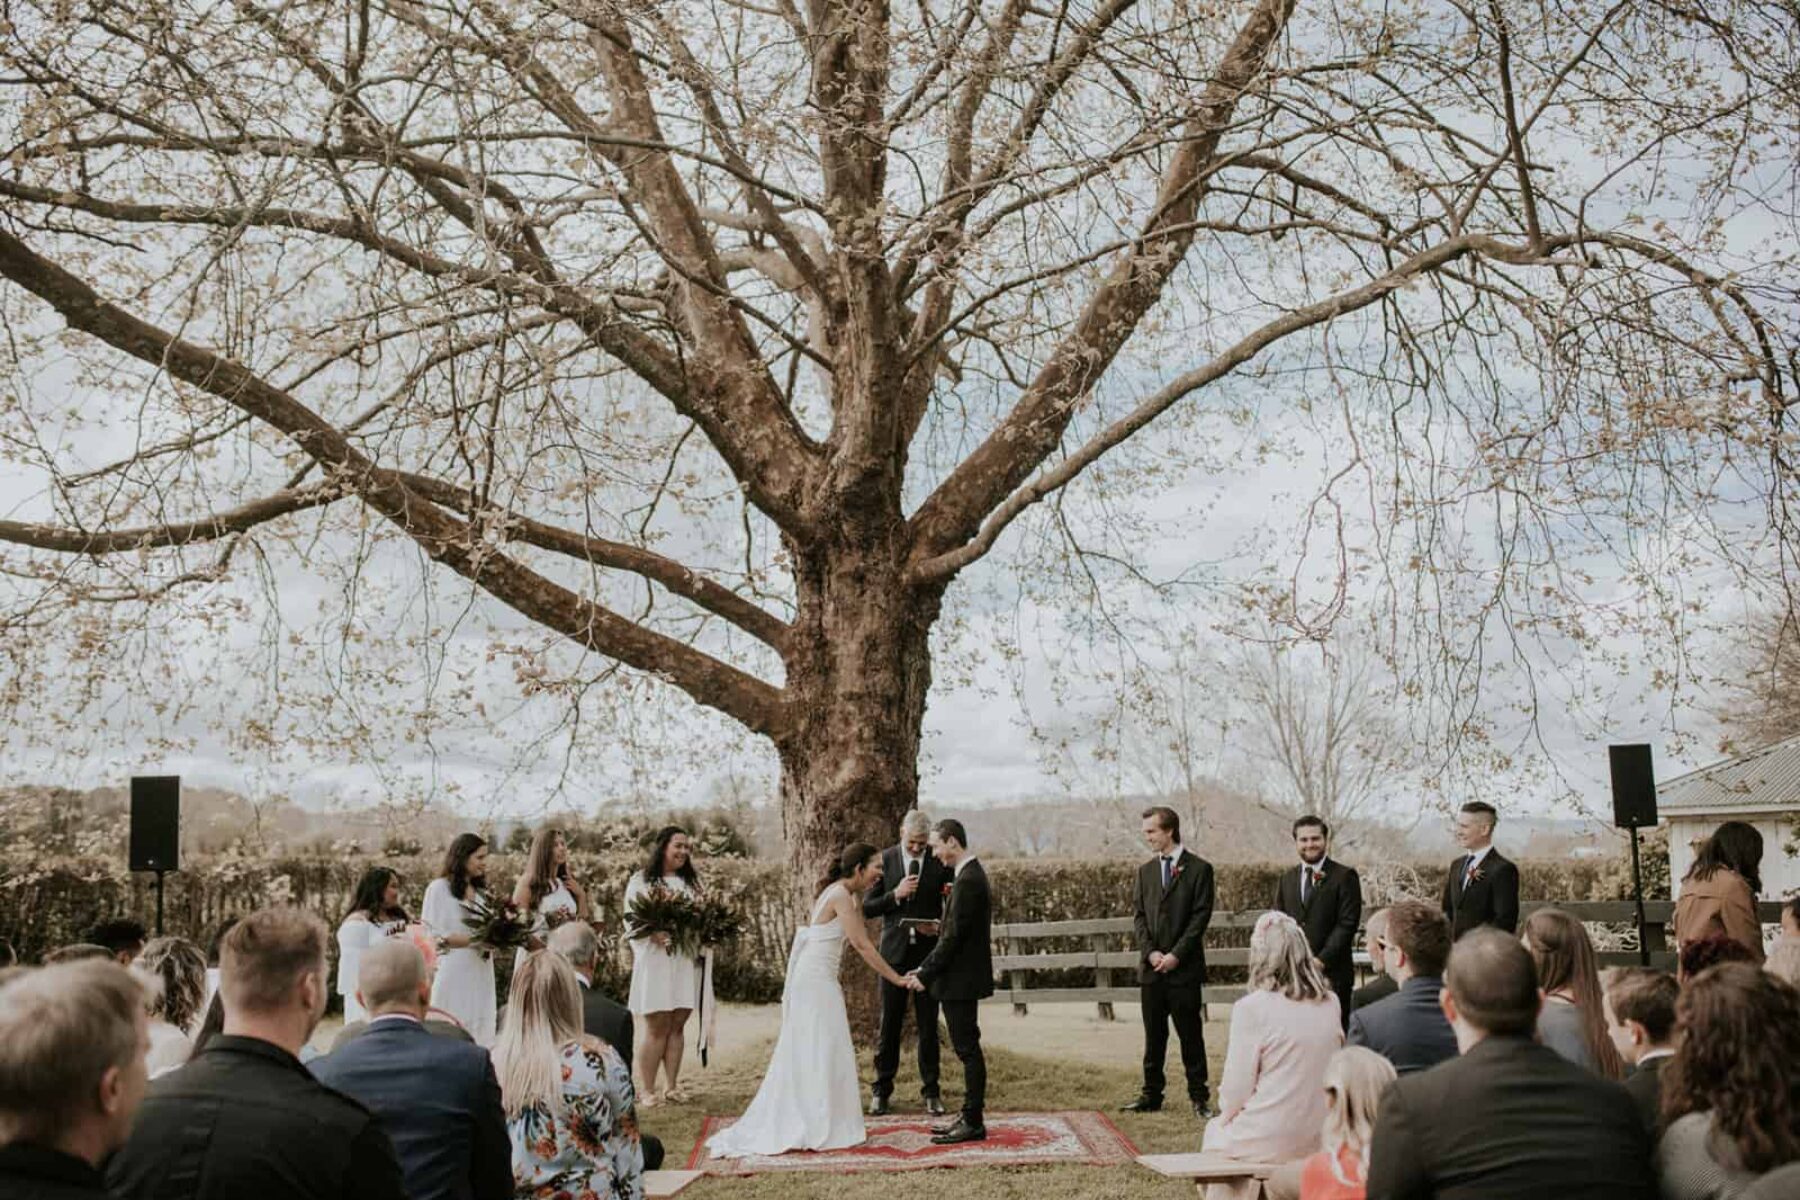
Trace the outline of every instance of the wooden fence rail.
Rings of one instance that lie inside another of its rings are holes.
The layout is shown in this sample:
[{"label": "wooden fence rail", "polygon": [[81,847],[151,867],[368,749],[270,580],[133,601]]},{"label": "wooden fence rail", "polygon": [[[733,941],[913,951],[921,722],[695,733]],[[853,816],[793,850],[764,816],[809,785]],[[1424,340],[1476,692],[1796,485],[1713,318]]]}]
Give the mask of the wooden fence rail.
[{"label": "wooden fence rail", "polygon": [[[1113,1004],[1139,1000],[1136,978],[1140,957],[1135,950],[1114,948],[1134,931],[1131,917],[1068,921],[997,924],[992,929],[995,969],[1004,979],[992,1000],[1011,1004],[1016,1014],[1024,1015],[1031,1003],[1093,1002],[1103,1019],[1113,1019]],[[1560,908],[1586,923],[1636,926],[1635,905],[1630,901],[1580,902],[1524,901],[1520,904],[1522,916],[1544,907]],[[1670,901],[1646,901],[1644,935],[1652,966],[1673,970],[1676,956],[1668,948],[1667,928],[1675,907]],[[1028,987],[1025,979],[1030,973],[1053,970],[1092,970],[1096,979],[1092,987]],[[1215,913],[1209,930],[1251,930],[1263,910]],[[1209,967],[1247,967],[1247,948],[1210,948],[1205,956]],[[1092,947],[1086,950],[1026,952],[1025,944],[1050,939],[1086,939]],[[1243,996],[1242,985],[1208,985],[1204,989],[1204,1003],[1225,1005]],[[1602,951],[1598,955],[1602,967],[1639,965],[1637,949]],[[1765,924],[1779,924],[1782,902],[1762,902],[1758,912]],[[1357,959],[1359,972],[1367,967],[1359,932]]]}]

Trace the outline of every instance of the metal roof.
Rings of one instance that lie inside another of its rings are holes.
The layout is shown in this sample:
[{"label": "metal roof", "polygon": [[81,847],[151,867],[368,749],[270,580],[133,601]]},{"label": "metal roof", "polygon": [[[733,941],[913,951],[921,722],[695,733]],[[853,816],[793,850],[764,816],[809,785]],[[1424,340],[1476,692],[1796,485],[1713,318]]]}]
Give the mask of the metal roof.
[{"label": "metal roof", "polygon": [[1657,789],[1660,813],[1667,816],[1727,812],[1800,810],[1800,734],[1758,750],[1700,769],[1660,784]]}]

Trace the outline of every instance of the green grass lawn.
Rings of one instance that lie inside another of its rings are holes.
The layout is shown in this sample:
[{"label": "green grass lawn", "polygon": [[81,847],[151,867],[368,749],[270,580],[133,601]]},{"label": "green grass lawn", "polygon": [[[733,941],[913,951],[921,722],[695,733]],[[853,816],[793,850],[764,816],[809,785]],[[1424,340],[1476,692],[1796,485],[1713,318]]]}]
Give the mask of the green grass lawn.
[{"label": "green grass lawn", "polygon": [[[700,1180],[683,1193],[684,1200],[837,1200],[853,1178],[857,1188],[892,1188],[936,1200],[1047,1200],[1070,1197],[1128,1200],[1193,1200],[1192,1184],[1163,1178],[1135,1164],[1118,1166],[1008,1167],[953,1169],[847,1177],[839,1174],[775,1173],[745,1178],[711,1177]],[[1137,1093],[1139,1078],[1136,1070],[1057,1061],[991,1047],[985,1051],[989,1068],[988,1105],[990,1111],[1098,1110],[1111,1117],[1143,1153],[1198,1151],[1201,1124],[1184,1102],[1145,1116],[1117,1112],[1119,1105]],[[640,1113],[642,1126],[662,1138],[668,1149],[667,1168],[684,1168],[706,1115],[740,1114],[755,1091],[770,1048],[766,1042],[707,1069],[684,1070],[684,1084],[695,1097],[689,1104],[660,1106]],[[903,1112],[915,1110],[920,1083],[907,1054],[894,1092]],[[943,1075],[946,1105],[955,1111],[961,1072],[945,1041]],[[874,1072],[867,1053],[863,1054],[860,1073],[866,1087]],[[1171,1052],[1175,1094],[1179,1096],[1179,1068]],[[1219,1065],[1215,1057],[1211,1074],[1216,1081]]]}]

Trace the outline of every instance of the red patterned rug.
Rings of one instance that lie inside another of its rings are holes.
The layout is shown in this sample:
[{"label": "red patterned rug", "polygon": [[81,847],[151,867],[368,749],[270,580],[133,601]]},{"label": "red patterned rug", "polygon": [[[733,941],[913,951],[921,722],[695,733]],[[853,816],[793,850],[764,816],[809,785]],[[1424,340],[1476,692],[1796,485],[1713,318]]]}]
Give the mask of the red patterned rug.
[{"label": "red patterned rug", "polygon": [[732,1123],[736,1118],[707,1117],[686,1168],[716,1175],[747,1175],[779,1171],[827,1172],[844,1173],[917,1170],[936,1167],[1007,1166],[1062,1164],[1110,1165],[1133,1162],[1139,1151],[1109,1118],[1098,1112],[1053,1112],[988,1114],[988,1139],[982,1142],[940,1147],[931,1143],[931,1125],[940,1118],[897,1116],[866,1119],[867,1141],[850,1149],[822,1152],[802,1151],[776,1156],[716,1160],[706,1150],[706,1140]]}]

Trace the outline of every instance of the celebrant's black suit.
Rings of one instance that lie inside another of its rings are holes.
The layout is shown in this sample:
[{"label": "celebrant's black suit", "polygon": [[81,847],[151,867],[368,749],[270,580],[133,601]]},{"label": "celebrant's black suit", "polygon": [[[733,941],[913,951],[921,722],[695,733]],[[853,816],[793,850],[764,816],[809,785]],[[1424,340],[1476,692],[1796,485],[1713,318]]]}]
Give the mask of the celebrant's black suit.
[{"label": "celebrant's black suit", "polygon": [[1516,934],[1519,917],[1519,873],[1515,864],[1501,856],[1497,850],[1490,848],[1477,866],[1477,878],[1467,879],[1468,855],[1461,856],[1452,864],[1443,890],[1442,909],[1452,926],[1453,940],[1470,930],[1483,925],[1492,925],[1508,934]]},{"label": "celebrant's black suit", "polygon": [[[1355,980],[1353,950],[1363,908],[1359,877],[1355,869],[1327,857],[1314,867],[1299,865],[1279,876],[1274,908],[1288,915],[1303,927],[1313,956],[1324,964],[1324,971],[1339,999],[1341,1020],[1347,1029]],[[1308,888],[1303,878],[1303,869],[1317,872],[1317,883]]]},{"label": "celebrant's black suit", "polygon": [[[1165,887],[1162,855],[1148,860],[1137,872],[1134,924],[1140,957],[1139,983],[1145,1034],[1143,1097],[1160,1104],[1165,1086],[1164,1066],[1170,1022],[1176,1028],[1190,1101],[1201,1105],[1210,1096],[1203,1032],[1205,975],[1204,936],[1211,919],[1215,895],[1213,866],[1184,848],[1177,847]],[[1149,960],[1154,950],[1176,957],[1176,969],[1158,973]]]},{"label": "celebrant's black suit", "polygon": [[[879,949],[884,960],[903,976],[922,964],[939,939],[917,934],[904,920],[940,921],[943,912],[944,888],[950,884],[950,872],[928,851],[920,857],[919,884],[912,896],[902,902],[893,891],[908,873],[902,848],[897,844],[882,853],[883,879],[865,893],[861,909],[866,918],[883,920]],[[940,1048],[938,1034],[938,1000],[928,991],[913,992],[882,980],[878,980],[881,1014],[873,1095],[883,1098],[891,1097],[900,1058],[900,1044],[909,999],[914,1013],[918,1043],[918,1059],[922,1096],[929,1098],[939,1095]]]},{"label": "celebrant's black suit", "polygon": [[986,1075],[977,1017],[979,1001],[994,993],[991,941],[992,905],[988,880],[980,863],[970,859],[956,873],[946,901],[939,940],[917,969],[917,974],[941,1006],[954,1050],[962,1065],[966,1082],[961,1120],[974,1127],[983,1127]]}]

